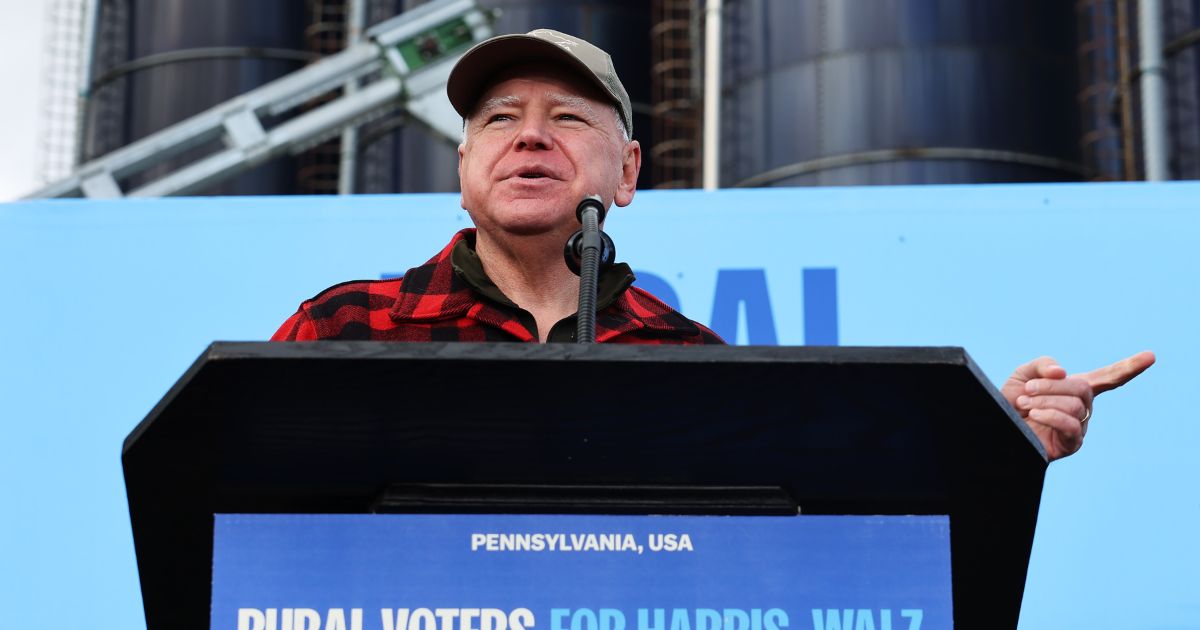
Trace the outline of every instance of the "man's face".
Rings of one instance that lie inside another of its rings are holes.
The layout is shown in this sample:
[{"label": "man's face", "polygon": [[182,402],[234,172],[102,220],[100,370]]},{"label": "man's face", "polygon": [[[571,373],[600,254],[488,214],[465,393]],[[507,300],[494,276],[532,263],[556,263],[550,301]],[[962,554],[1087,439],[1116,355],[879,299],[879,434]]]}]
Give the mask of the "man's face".
[{"label": "man's face", "polygon": [[579,228],[574,209],[584,196],[597,193],[608,204],[626,205],[632,200],[641,158],[638,142],[625,142],[612,106],[600,98],[595,88],[566,71],[550,65],[529,65],[508,70],[483,94],[467,122],[466,139],[459,149],[459,171],[463,205],[481,231],[492,234],[530,235],[552,233],[568,235]]}]

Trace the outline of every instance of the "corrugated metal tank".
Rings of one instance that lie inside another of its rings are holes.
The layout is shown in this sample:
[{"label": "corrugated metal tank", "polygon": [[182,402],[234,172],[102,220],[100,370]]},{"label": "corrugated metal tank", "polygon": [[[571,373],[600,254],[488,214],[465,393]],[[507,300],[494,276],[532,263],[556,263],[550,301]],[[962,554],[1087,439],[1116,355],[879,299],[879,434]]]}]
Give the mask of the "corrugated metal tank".
[{"label": "corrugated metal tank", "polygon": [[[182,0],[103,0],[95,53],[95,87],[85,124],[85,158],[95,158],[302,67],[310,55],[304,49],[305,14],[302,5],[290,0],[208,0],[201,2]],[[210,195],[287,194],[296,190],[296,176],[290,159],[276,160],[206,191]]]},{"label": "corrugated metal tank", "polygon": [[[480,0],[480,6],[502,11],[494,28],[497,34],[527,32],[536,28],[551,28],[580,36],[609,52],[634,105],[634,132],[644,148],[649,146],[650,122],[648,113],[650,96],[649,60],[650,56],[650,15],[648,2],[640,0]],[[361,192],[421,192],[458,190],[457,157],[455,149],[418,126],[410,124],[376,142],[377,147],[366,147],[359,179]],[[644,158],[641,182],[646,182],[650,169]],[[421,2],[397,2],[397,11]]]},{"label": "corrugated metal tank", "polygon": [[789,186],[1077,180],[1081,178],[1073,3],[1018,0],[741,0],[726,3],[723,42],[721,185]]},{"label": "corrugated metal tank", "polygon": [[1200,0],[1167,0],[1164,4],[1164,36],[1166,43],[1165,55],[1167,67],[1170,160],[1169,171],[1173,179],[1200,179]]}]

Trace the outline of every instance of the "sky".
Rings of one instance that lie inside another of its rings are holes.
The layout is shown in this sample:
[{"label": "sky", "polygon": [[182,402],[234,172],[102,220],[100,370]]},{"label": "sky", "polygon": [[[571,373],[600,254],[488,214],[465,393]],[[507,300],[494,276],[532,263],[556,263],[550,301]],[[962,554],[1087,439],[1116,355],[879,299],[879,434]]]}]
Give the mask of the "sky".
[{"label": "sky", "polygon": [[38,177],[38,141],[41,125],[39,114],[42,107],[42,92],[41,79],[45,57],[43,43],[46,31],[46,10],[51,0],[0,0],[0,24],[6,24],[5,36],[0,39],[0,72],[6,97],[0,99],[0,136],[3,140],[3,147],[0,151],[0,202],[11,201],[37,188],[41,183]]}]

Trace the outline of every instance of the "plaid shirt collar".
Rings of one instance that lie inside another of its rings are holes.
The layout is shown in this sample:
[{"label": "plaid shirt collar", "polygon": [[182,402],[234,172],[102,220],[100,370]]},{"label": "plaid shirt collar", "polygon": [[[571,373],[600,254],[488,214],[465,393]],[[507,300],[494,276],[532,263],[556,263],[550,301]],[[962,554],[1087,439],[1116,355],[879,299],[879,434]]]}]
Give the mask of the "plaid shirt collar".
[{"label": "plaid shirt collar", "polygon": [[[433,258],[423,265],[409,270],[405,275],[396,303],[387,315],[396,323],[413,322],[425,323],[467,317],[486,325],[502,329],[522,341],[536,341],[536,335],[521,319],[532,322],[532,317],[507,298],[486,276],[474,252],[475,229],[467,228],[455,234],[452,240]],[[663,312],[649,312],[631,302],[627,290],[636,278],[626,263],[618,263],[603,274],[600,281],[597,309],[596,341],[601,342],[635,330],[645,328],[699,334],[699,329],[684,318],[682,325],[670,325],[662,316]]]}]

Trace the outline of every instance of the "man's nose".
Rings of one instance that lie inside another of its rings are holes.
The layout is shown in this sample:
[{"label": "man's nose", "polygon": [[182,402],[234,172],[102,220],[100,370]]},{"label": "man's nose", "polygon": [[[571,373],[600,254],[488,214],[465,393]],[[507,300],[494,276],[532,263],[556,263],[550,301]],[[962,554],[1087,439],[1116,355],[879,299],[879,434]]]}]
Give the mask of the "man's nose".
[{"label": "man's nose", "polygon": [[523,119],[515,141],[515,149],[520,150],[545,150],[553,147],[553,140],[545,120],[536,116],[530,116]]}]

